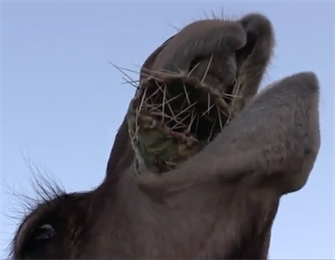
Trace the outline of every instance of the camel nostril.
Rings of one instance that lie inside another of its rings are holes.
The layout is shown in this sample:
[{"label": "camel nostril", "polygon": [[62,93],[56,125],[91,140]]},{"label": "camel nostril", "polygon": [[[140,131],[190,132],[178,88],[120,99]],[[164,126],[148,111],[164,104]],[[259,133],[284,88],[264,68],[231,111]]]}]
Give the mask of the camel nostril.
[{"label": "camel nostril", "polygon": [[247,44],[243,47],[240,49],[236,51],[236,58],[238,66],[239,67],[248,57],[253,51],[255,47],[256,43],[256,36],[250,32],[247,32]]},{"label": "camel nostril", "polygon": [[257,52],[256,56],[259,56],[257,60],[265,60],[265,63],[269,59],[274,43],[273,29],[270,21],[264,16],[260,14],[254,13],[256,14],[250,14],[245,16],[239,21],[242,26],[247,34],[247,40],[246,45],[239,49],[236,53],[238,63],[239,67],[253,52]]}]

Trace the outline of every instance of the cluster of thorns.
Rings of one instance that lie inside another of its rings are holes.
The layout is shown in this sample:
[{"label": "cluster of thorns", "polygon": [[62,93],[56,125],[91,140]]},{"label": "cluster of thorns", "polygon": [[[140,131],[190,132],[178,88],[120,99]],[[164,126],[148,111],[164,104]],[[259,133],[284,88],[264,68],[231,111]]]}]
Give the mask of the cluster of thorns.
[{"label": "cluster of thorns", "polygon": [[173,169],[179,162],[200,151],[203,147],[214,139],[216,135],[222,131],[234,116],[232,107],[235,100],[233,95],[229,95],[211,87],[204,83],[205,75],[202,80],[190,75],[186,75],[167,73],[157,73],[153,74],[152,72],[139,82],[133,81],[121,68],[114,66],[126,76],[126,83],[133,85],[137,91],[129,106],[128,117],[129,134],[134,148],[139,157],[145,160],[146,167],[154,167],[153,171],[163,172]]},{"label": "cluster of thorns", "polygon": [[200,141],[208,143],[228,124],[232,117],[232,112],[223,94],[207,85],[197,78],[186,75],[169,74],[165,73],[158,77],[149,77],[137,85],[122,71],[128,77],[127,82],[134,85],[137,89],[136,97],[133,100],[133,106],[137,107],[136,116],[136,128],[135,133],[140,127],[139,116],[154,118],[151,128],[159,126],[168,128],[170,131],[170,135],[181,137],[196,139]]}]

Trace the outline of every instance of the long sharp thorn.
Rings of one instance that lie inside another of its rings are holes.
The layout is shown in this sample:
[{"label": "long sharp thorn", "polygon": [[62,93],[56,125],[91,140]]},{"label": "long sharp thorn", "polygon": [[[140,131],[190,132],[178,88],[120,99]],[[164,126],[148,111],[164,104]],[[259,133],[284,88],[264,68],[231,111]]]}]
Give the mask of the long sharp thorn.
[{"label": "long sharp thorn", "polygon": [[190,76],[193,72],[200,64],[200,62],[198,63],[191,69],[187,75],[188,76]]},{"label": "long sharp thorn", "polygon": [[132,70],[127,68],[121,67],[118,68],[124,71],[126,71],[136,74],[140,74],[140,72],[138,71]]},{"label": "long sharp thorn", "polygon": [[225,97],[238,98],[242,98],[242,96],[235,95],[233,94],[221,93],[221,95]]},{"label": "long sharp thorn", "polygon": [[127,80],[133,81],[133,79],[121,69],[121,68],[110,62],[109,63],[120,72],[127,78],[129,79]]},{"label": "long sharp thorn", "polygon": [[200,117],[203,117],[206,113],[209,114],[209,112],[214,106],[214,104],[212,104],[208,109],[207,111],[206,109],[206,111],[202,113]]},{"label": "long sharp thorn", "polygon": [[188,103],[189,106],[191,104],[186,88],[185,83],[183,83],[183,88],[185,93],[186,99]]},{"label": "long sharp thorn", "polygon": [[207,74],[209,70],[213,57],[213,54],[212,54],[209,61],[205,72],[201,81],[201,83],[203,83],[207,76]]},{"label": "long sharp thorn", "polygon": [[217,106],[218,117],[219,119],[220,129],[222,132],[223,129],[221,117],[221,113],[218,107]]},{"label": "long sharp thorn", "polygon": [[208,105],[208,109],[207,110],[209,115],[210,107],[210,95],[211,94],[207,93],[207,99]]},{"label": "long sharp thorn", "polygon": [[166,87],[164,84],[163,89],[164,87],[163,96],[163,100],[162,115],[162,119],[164,123],[165,106],[166,96]]},{"label": "long sharp thorn", "polygon": [[176,117],[172,108],[170,104],[168,102],[167,105],[169,109],[171,114],[172,114],[172,118],[166,123],[168,123],[172,121],[174,118],[176,121]]},{"label": "long sharp thorn", "polygon": [[[189,110],[189,109],[197,104],[197,102],[196,102],[192,104],[181,111],[176,115],[174,116],[177,123],[177,120],[178,116],[179,116],[185,112],[185,111]],[[171,121],[167,122],[168,123]]]},{"label": "long sharp thorn", "polygon": [[177,128],[177,126],[181,125],[181,127],[182,127],[186,126],[182,123],[189,117],[190,117],[191,114],[187,114],[189,115],[186,115],[183,119],[178,122],[171,128],[172,130]]},{"label": "long sharp thorn", "polygon": [[[182,95],[182,93],[181,93],[176,96],[166,101],[166,105],[170,104],[168,103],[176,99]],[[162,104],[157,104],[156,103],[155,108],[158,108],[162,106]]]},{"label": "long sharp thorn", "polygon": [[[162,116],[162,112],[159,110],[155,110],[157,111],[150,111],[150,114],[153,115],[158,116]],[[164,116],[166,117],[164,118],[171,119],[172,117],[166,114]]]},{"label": "long sharp thorn", "polygon": [[148,96],[144,102],[145,103],[147,103],[153,96],[157,94],[158,91],[159,93],[159,89],[157,89],[149,96]]},{"label": "long sharp thorn", "polygon": [[212,125],[210,133],[208,139],[207,140],[207,144],[211,139],[211,138],[213,135],[214,125],[215,127],[216,120],[215,120]]},{"label": "long sharp thorn", "polygon": [[229,123],[232,117],[232,113],[234,112],[230,112],[227,119],[225,123],[225,127],[224,125],[225,128]]},{"label": "long sharp thorn", "polygon": [[194,114],[194,110],[192,110],[192,113],[190,122],[187,129],[187,132],[190,132],[194,121],[196,116]]},{"label": "long sharp thorn", "polygon": [[[234,92],[232,92],[234,96],[239,95],[237,94],[241,92],[240,91],[241,85],[239,81],[237,81],[235,85],[235,86],[237,85],[236,89],[234,86],[233,91]],[[231,103],[231,107],[233,108],[236,100],[237,99],[233,98]]]},{"label": "long sharp thorn", "polygon": [[120,84],[127,84],[132,86],[138,90],[139,88],[139,84],[137,83],[136,85],[136,82],[139,82],[135,80],[130,81],[129,79],[129,81],[124,77],[121,78],[125,81],[124,82]]},{"label": "long sharp thorn", "polygon": [[167,103],[171,102],[176,99],[180,97],[182,94],[181,92],[180,94],[179,94],[176,96],[168,100]]},{"label": "long sharp thorn", "polygon": [[142,96],[138,111],[136,114],[135,121],[136,122],[135,126],[138,127],[138,117],[142,109],[143,104],[146,94],[147,89],[145,87],[143,94],[143,96]]}]

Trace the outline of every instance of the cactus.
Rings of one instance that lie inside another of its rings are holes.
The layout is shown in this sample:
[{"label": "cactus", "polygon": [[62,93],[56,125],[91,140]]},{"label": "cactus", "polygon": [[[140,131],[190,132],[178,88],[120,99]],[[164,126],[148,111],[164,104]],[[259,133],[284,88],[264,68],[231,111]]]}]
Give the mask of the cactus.
[{"label": "cactus", "polygon": [[233,117],[233,110],[231,106],[231,100],[228,100],[219,90],[212,88],[194,77],[178,75],[165,75],[160,77],[150,78],[143,80],[129,106],[127,117],[129,132],[132,142],[133,148],[136,154],[138,173],[147,170],[153,173],[160,174],[175,169],[178,165],[202,150],[229,122]]}]

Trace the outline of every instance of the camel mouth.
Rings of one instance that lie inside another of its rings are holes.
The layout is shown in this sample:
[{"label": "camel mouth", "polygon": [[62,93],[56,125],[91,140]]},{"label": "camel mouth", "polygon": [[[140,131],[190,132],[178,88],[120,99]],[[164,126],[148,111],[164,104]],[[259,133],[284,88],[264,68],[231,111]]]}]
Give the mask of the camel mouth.
[{"label": "camel mouth", "polygon": [[[207,84],[196,76],[181,74],[173,74],[166,72],[151,72],[151,76],[143,79],[135,95],[130,104],[127,116],[128,130],[135,156],[136,173],[141,174],[148,171],[154,174],[161,174],[173,170],[188,159],[198,153],[222,131],[245,105],[246,99],[244,91],[240,81],[242,66],[254,51],[256,47],[257,37],[251,33],[247,31],[247,44],[235,53],[234,59],[237,66],[234,82],[230,81],[222,89]],[[194,60],[195,65],[203,60]],[[191,63],[190,71],[194,70]]]},{"label": "camel mouth", "polygon": [[136,162],[137,172],[141,173],[144,168],[155,174],[161,174],[173,170],[182,162],[199,152],[223,130],[234,116],[231,110],[230,104],[232,100],[227,92],[223,94],[218,90],[210,87],[199,80],[199,79],[187,76],[167,75],[162,77],[149,78],[143,81],[136,94],[130,104],[127,116],[127,120],[129,128],[129,133],[136,156]]}]

